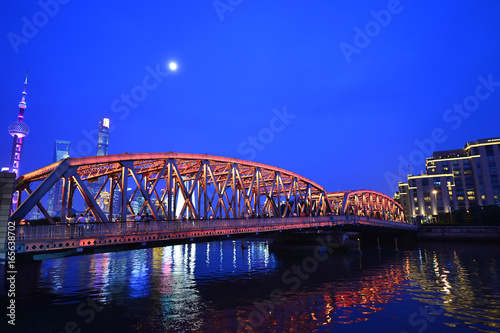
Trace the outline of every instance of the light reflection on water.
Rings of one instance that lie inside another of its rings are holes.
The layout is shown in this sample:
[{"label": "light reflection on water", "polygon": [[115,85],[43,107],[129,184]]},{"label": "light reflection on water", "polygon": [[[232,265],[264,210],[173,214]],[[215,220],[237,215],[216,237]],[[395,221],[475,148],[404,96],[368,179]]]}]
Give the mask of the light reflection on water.
[{"label": "light reflection on water", "polygon": [[[500,246],[452,244],[421,244],[420,248],[395,255],[390,249],[380,252],[367,250],[362,256],[352,253],[335,254],[312,268],[304,264],[312,256],[269,252],[266,241],[246,241],[246,249],[242,249],[242,240],[226,240],[207,243],[177,245],[158,248],[83,256],[43,261],[31,287],[26,287],[19,299],[19,322],[25,332],[62,332],[68,321],[75,321],[84,332],[232,332],[238,330],[252,332],[344,332],[365,330],[372,332],[392,332],[447,331],[453,327],[453,332],[470,331],[500,332]],[[96,301],[103,308],[89,323],[75,313],[75,308],[88,297]],[[281,293],[280,302],[273,302],[272,293],[277,290]],[[292,271],[295,267],[302,268],[300,272]]]},{"label": "light reflection on water", "polygon": [[451,244],[439,246],[434,244],[427,248],[419,251],[417,258],[410,257],[411,271],[410,276],[412,283],[409,292],[416,300],[426,304],[435,305],[444,316],[444,324],[448,327],[466,327],[480,331],[500,332],[500,284],[499,277],[500,269],[498,261],[500,257],[500,250],[498,246],[476,244],[472,244],[466,247],[459,246],[460,251],[454,250]]}]

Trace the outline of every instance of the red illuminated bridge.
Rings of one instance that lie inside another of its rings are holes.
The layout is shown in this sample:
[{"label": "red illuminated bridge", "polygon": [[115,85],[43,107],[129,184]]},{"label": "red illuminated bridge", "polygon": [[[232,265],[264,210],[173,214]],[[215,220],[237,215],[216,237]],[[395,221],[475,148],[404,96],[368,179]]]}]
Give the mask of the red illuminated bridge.
[{"label": "red illuminated bridge", "polygon": [[[19,222],[33,209],[38,208],[51,225],[43,226],[21,226],[17,228],[17,249],[19,253],[35,252],[131,243],[143,243],[163,240],[182,239],[304,228],[333,226],[341,224],[358,224],[415,231],[416,227],[407,223],[401,206],[391,198],[381,193],[365,190],[327,193],[323,187],[306,178],[292,172],[268,165],[236,159],[206,155],[173,153],[139,153],[76,158],[68,158],[17,178],[15,189],[18,195],[18,206],[11,216],[11,220]],[[85,202],[85,215],[91,214],[97,219],[95,224],[85,228],[56,223],[42,203],[52,189],[58,191],[61,216],[69,216],[75,202]],[[148,213],[153,218],[151,223],[133,222],[134,216]]]}]

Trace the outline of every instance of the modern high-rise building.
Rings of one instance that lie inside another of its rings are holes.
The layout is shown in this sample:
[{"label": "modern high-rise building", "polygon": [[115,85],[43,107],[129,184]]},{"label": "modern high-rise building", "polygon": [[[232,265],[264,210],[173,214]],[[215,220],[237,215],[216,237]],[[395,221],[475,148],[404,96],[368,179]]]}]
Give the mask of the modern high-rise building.
[{"label": "modern high-rise building", "polygon": [[418,218],[425,222],[430,222],[440,213],[451,213],[458,210],[466,210],[473,206],[500,205],[500,137],[469,142],[461,149],[434,152],[432,157],[426,158],[426,173],[421,175],[408,175],[406,183],[399,183],[399,198],[400,204],[406,195],[405,200],[409,203],[408,218]]},{"label": "modern high-rise building", "polygon": [[19,176],[19,172],[24,139],[29,133],[29,128],[27,124],[23,122],[24,118],[24,113],[26,106],[26,94],[27,80],[28,74],[27,72],[24,84],[24,90],[22,94],[22,99],[19,105],[19,109],[18,120],[12,123],[9,127],[9,133],[13,138],[11,153],[10,157],[9,172],[15,173],[17,178]]},{"label": "modern high-rise building", "polygon": [[[47,210],[50,216],[55,216],[57,212],[61,209],[60,205],[62,201],[62,180],[59,180],[55,185],[49,192],[48,198]],[[57,162],[61,160],[69,157],[70,152],[70,148],[71,142],[62,140],[55,140],[53,162]]]},{"label": "modern high-rise building", "polygon": [[97,150],[96,155],[99,156],[103,156],[108,155],[109,135],[109,126],[110,122],[109,118],[101,117],[99,124],[98,135]]},{"label": "modern high-rise building", "polygon": [[109,212],[110,196],[109,192],[107,192],[104,188],[97,201],[97,202],[99,206],[103,212]]},{"label": "modern high-rise building", "polygon": [[[179,191],[176,202],[177,202],[177,207],[175,207],[175,214],[176,218],[180,219],[189,217],[189,207],[186,207],[186,208],[183,215],[181,216],[182,209],[185,203],[185,200],[183,194]],[[194,185],[192,180],[188,181],[184,180],[186,181],[183,181],[185,188],[190,188]],[[195,188],[193,192],[194,192],[194,196],[192,197],[196,197],[197,189]],[[193,207],[196,209],[196,202],[192,202]]]},{"label": "modern high-rise building", "polygon": [[[105,117],[101,117],[99,122],[98,133],[98,138],[97,145],[96,156],[104,156],[108,155],[109,137],[110,119]],[[114,193],[113,198],[109,197],[111,191],[106,193],[107,198],[100,200],[102,198],[97,198],[98,202],[107,202],[104,206],[106,215],[109,211],[109,206],[112,205],[115,212],[121,211],[117,209],[121,204],[121,192],[119,189],[115,189]],[[107,177],[100,177],[96,182],[90,183],[88,187],[89,191],[92,195],[96,194],[103,184],[106,178]],[[101,194],[102,196],[106,190],[104,188]]]},{"label": "modern high-rise building", "polygon": [[[137,192],[132,200],[131,205],[131,206],[135,214],[138,214],[139,211],[143,205],[143,204],[145,201],[145,200],[139,190],[138,193]],[[128,188],[127,191],[127,197],[130,199],[133,193],[133,192],[132,188]]]}]

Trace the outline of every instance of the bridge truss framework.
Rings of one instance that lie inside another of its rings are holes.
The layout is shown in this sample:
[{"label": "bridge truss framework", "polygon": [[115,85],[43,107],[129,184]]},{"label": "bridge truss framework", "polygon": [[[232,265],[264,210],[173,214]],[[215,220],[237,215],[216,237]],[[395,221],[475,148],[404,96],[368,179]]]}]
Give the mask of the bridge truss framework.
[{"label": "bridge truss framework", "polygon": [[[297,216],[352,215],[381,218],[390,221],[405,222],[403,208],[391,198],[380,193],[366,190],[327,193],[324,188],[310,180],[292,172],[268,165],[236,159],[207,155],[174,153],[170,152],[110,155],[79,158],[68,158],[17,178],[15,188],[19,204],[11,216],[11,220],[20,221],[36,206],[50,223],[55,223],[41,202],[44,197],[60,180],[62,184],[61,216],[66,217],[71,213],[76,196],[80,195],[86,205],[86,213],[92,212],[98,222],[109,222],[109,217],[117,216],[125,222],[128,214],[137,215],[149,213],[154,220],[174,220],[183,217],[190,219],[207,219],[270,216],[276,217]],[[104,190],[108,191],[111,199],[107,210],[98,205],[98,198]],[[134,209],[133,202],[139,198],[142,204]],[[113,198],[119,195],[119,207],[113,204]],[[91,188],[96,184],[101,185],[92,192]]]}]

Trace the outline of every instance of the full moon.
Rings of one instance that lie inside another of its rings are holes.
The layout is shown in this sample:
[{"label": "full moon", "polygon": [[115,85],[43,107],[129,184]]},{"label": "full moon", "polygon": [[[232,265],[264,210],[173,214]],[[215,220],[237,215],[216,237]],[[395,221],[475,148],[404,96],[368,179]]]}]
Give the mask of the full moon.
[{"label": "full moon", "polygon": [[177,64],[174,62],[170,62],[168,66],[170,70],[175,71],[177,68]]}]

